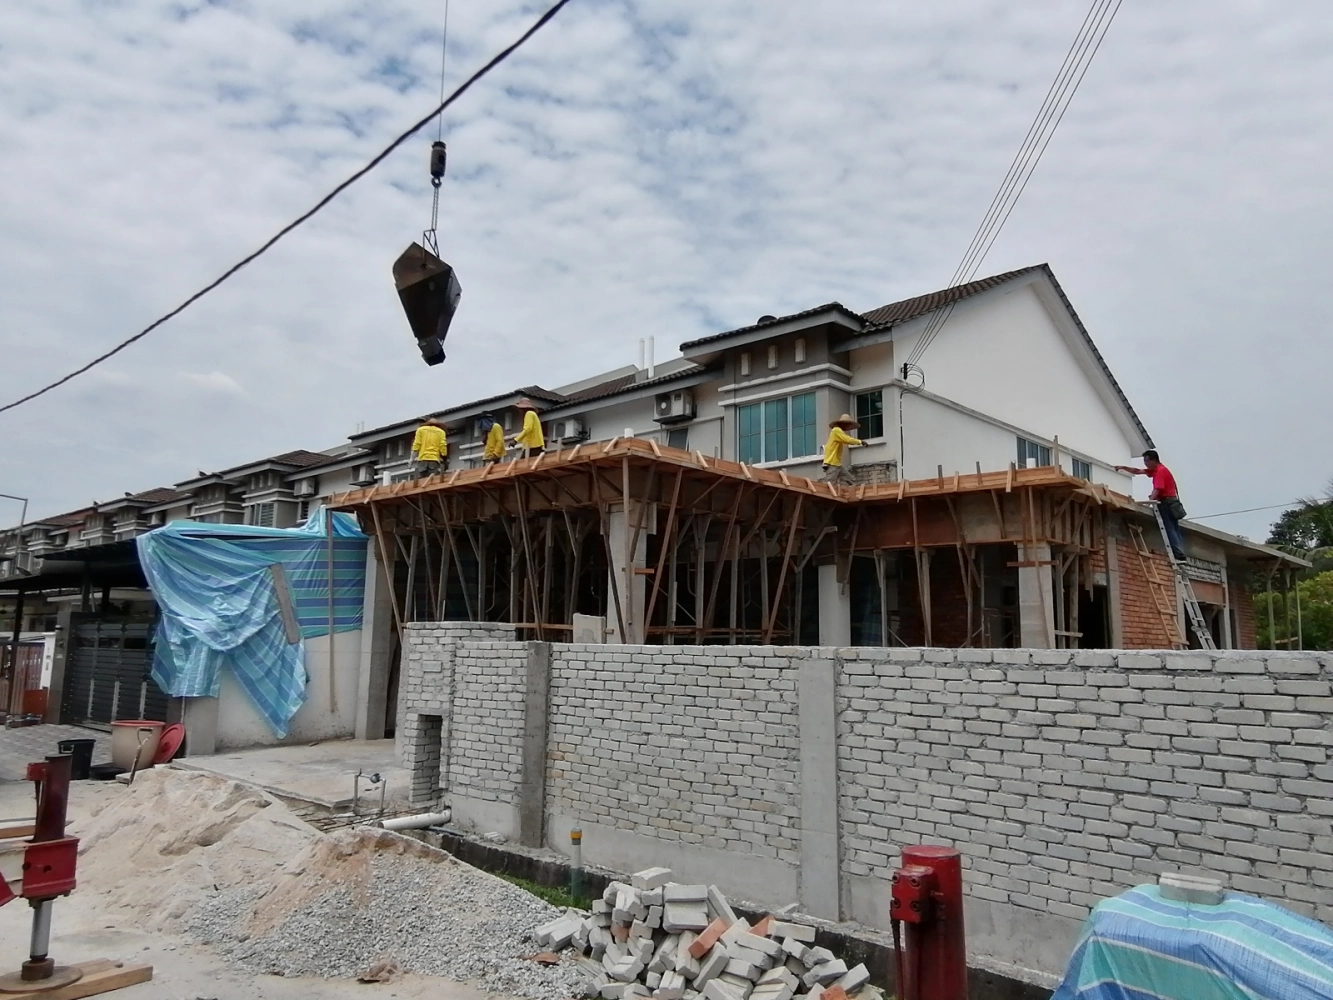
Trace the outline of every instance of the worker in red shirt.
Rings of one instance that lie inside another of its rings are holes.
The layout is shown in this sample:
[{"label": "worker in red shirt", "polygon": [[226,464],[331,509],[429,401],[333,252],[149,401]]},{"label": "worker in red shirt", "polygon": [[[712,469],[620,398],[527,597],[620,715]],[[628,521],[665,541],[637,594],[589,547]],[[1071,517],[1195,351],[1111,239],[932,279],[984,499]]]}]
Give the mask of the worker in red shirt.
[{"label": "worker in red shirt", "polygon": [[1156,503],[1160,512],[1170,546],[1177,561],[1184,561],[1185,555],[1179,523],[1187,514],[1179,498],[1177,485],[1173,475],[1167,467],[1161,463],[1157,451],[1150,449],[1141,454],[1146,467],[1116,466],[1117,470],[1133,475],[1146,475],[1151,477],[1153,487],[1149,500]]}]

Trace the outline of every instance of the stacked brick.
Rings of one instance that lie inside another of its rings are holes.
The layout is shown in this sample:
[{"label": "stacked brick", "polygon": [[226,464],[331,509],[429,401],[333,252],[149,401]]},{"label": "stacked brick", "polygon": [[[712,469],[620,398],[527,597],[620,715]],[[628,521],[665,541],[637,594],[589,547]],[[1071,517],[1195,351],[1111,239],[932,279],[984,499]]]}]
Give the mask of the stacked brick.
[{"label": "stacked brick", "polygon": [[538,945],[557,951],[571,946],[601,965],[586,994],[606,1000],[809,1000],[847,1000],[867,987],[870,975],[862,963],[850,969],[828,949],[816,947],[814,927],[767,917],[754,926],[736,915],[717,886],[675,884],[668,869],[656,868],[636,873],[629,884],[612,882],[587,916],[572,910],[535,931]]}]

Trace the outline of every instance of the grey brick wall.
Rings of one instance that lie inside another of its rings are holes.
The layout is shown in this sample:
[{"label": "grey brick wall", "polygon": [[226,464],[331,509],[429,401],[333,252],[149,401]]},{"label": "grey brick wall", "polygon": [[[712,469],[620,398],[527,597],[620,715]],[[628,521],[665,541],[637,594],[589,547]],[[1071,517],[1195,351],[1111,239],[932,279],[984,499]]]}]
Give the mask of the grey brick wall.
[{"label": "grey brick wall", "polygon": [[739,647],[642,647],[559,645],[553,648],[547,794],[548,808],[655,838],[797,863],[799,850],[799,733],[796,706],[796,659],[789,650]]},{"label": "grey brick wall", "polygon": [[839,681],[839,780],[844,876],[887,878],[898,860],[897,845],[921,841],[954,843],[965,853],[968,891],[974,897],[1081,919],[1101,899],[1172,869],[1220,874],[1234,890],[1253,893],[1324,921],[1333,921],[1333,767],[1327,760],[1333,740],[1333,667],[1327,657],[1279,653],[1114,653],[1082,651],[843,649]]},{"label": "grey brick wall", "polygon": [[[839,858],[845,915],[876,923],[902,844],[949,843],[964,851],[968,896],[996,912],[1081,920],[1096,902],[1173,869],[1222,875],[1230,886],[1333,923],[1333,659],[1329,655],[1257,652],[1181,653],[1027,650],[843,649],[554,645],[551,663],[545,796],[546,810],[679,848],[711,848],[798,868],[801,844],[801,735],[797,701],[798,664],[808,657],[835,660]],[[514,803],[521,777],[525,648],[506,625],[414,625],[407,628],[399,728],[418,781],[496,803]]]}]

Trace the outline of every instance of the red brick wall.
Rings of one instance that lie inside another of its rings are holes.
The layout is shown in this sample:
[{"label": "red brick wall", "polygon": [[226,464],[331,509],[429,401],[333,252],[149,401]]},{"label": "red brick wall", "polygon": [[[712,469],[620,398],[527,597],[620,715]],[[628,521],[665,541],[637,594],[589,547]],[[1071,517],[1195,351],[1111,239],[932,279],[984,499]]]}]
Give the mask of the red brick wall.
[{"label": "red brick wall", "polygon": [[[1131,542],[1108,538],[1108,545],[1116,544],[1119,575],[1119,595],[1123,647],[1130,649],[1153,649],[1170,648],[1171,640],[1156,603],[1141,558]],[[1153,551],[1146,558],[1154,562],[1158,579],[1164,581],[1172,580],[1171,566],[1164,552]]]},{"label": "red brick wall", "polygon": [[1257,649],[1255,609],[1252,596],[1245,587],[1238,583],[1234,577],[1228,576],[1230,601],[1236,619],[1237,649]]}]

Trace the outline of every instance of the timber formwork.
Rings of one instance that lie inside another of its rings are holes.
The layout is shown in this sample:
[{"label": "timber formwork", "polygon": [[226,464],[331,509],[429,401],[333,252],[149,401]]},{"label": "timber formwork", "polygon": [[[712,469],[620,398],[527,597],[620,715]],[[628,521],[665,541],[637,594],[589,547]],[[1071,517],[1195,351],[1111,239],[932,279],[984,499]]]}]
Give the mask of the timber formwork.
[{"label": "timber formwork", "polygon": [[[797,643],[810,640],[815,619],[810,570],[833,564],[840,587],[847,586],[857,559],[877,576],[881,644],[1015,645],[987,627],[995,576],[1015,584],[1020,568],[1050,569],[1054,646],[1078,645],[1080,591],[1090,593],[1105,559],[1107,508],[1133,508],[1131,500],[1048,467],[943,475],[930,479],[840,488],[784,472],[723,460],[637,438],[618,438],[477,468],[349,492],[331,499],[332,508],[357,514],[391,572],[394,622],[453,619],[512,622],[532,638],[567,639],[575,614],[603,615],[628,636],[639,613],[647,642]],[[644,577],[642,608],[632,607],[629,580]],[[935,621],[942,602],[950,604],[948,633]],[[905,614],[896,618],[888,606],[892,591]]]}]

